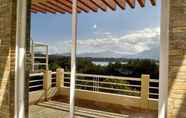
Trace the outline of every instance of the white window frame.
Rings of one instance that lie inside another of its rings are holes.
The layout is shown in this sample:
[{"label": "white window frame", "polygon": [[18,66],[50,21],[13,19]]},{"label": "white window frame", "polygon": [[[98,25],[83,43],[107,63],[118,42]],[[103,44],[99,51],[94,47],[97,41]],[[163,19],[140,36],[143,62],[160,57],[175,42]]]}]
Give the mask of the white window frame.
[{"label": "white window frame", "polygon": [[160,71],[159,80],[160,80],[159,83],[159,103],[158,114],[158,118],[167,118],[167,114],[168,96],[168,75],[169,57],[169,24],[169,0],[161,0],[161,14],[160,37],[160,68],[159,73]]},{"label": "white window frame", "polygon": [[15,66],[15,103],[14,112],[15,110],[14,118],[25,118],[27,117],[25,113],[25,102],[26,104],[25,97],[25,64],[26,46],[25,41],[26,43],[26,34],[27,16],[27,0],[17,0],[17,9],[16,26],[16,48],[15,53],[16,51]]}]

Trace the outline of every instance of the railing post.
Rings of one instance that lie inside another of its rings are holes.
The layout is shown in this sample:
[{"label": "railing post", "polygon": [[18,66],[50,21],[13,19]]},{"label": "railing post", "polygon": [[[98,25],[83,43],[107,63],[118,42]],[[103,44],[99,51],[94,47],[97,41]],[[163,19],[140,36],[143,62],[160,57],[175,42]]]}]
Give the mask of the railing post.
[{"label": "railing post", "polygon": [[141,77],[141,100],[142,104],[141,102],[141,108],[143,108],[147,109],[148,108],[148,104],[149,92],[149,87],[150,75],[144,75],[144,73]]},{"label": "railing post", "polygon": [[51,71],[47,70],[46,70],[44,73],[43,86],[44,90],[45,100],[48,101],[50,97],[49,92],[50,94],[50,90],[52,87],[51,73]]},{"label": "railing post", "polygon": [[63,88],[64,85],[64,69],[60,68],[59,67],[56,71],[56,80],[57,94],[58,94],[62,86]]}]

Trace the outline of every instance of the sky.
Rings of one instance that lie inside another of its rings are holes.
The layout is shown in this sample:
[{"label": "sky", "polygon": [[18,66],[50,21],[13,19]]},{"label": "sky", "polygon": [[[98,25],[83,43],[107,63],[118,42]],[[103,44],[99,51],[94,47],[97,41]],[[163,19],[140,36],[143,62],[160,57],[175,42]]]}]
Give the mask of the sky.
[{"label": "sky", "polygon": [[[101,11],[101,10],[97,13],[90,12],[89,14],[83,13],[78,14],[78,47],[77,52],[82,54],[83,53],[92,53],[110,51],[117,53],[124,54],[137,54],[145,51],[152,50],[156,50],[159,48],[160,32],[160,7],[159,0],[155,7],[150,5],[150,2],[148,0],[146,5],[143,9],[137,5],[135,9],[130,9],[128,5],[125,10],[122,10],[118,7],[116,11],[111,11],[105,12]],[[71,14],[55,14],[57,15],[49,14],[32,14],[31,29],[31,36],[34,41],[39,42],[45,43],[49,45],[49,54],[61,54],[70,52],[71,44]]]}]

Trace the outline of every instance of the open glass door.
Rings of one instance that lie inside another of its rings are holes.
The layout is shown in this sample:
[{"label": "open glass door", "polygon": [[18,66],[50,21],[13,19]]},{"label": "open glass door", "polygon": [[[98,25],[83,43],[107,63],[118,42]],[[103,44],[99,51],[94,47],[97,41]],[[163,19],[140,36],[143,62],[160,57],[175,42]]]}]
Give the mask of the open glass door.
[{"label": "open glass door", "polygon": [[[159,50],[160,28],[159,24],[160,10],[160,3],[156,4],[153,0],[146,2],[148,3],[137,1],[138,5],[135,11],[129,9],[135,7],[135,2],[127,1],[128,2],[118,1],[109,2],[105,0],[98,1],[94,0],[90,0],[84,1],[80,0],[68,2],[61,0],[61,2],[41,2],[33,1],[33,6],[32,10],[33,22],[33,40],[40,38],[40,41],[45,41],[49,48],[48,68],[40,72],[30,74],[30,88],[35,87],[40,87],[41,90],[36,90],[29,93],[30,101],[30,118],[34,117],[35,118],[45,116],[59,117],[61,116],[73,118],[73,115],[85,117],[133,117],[140,116],[157,117],[158,113],[159,83]],[[43,13],[53,13],[57,12],[62,13],[69,12],[73,14],[63,15],[55,17],[52,15],[47,15],[33,14],[38,12]],[[39,56],[34,56],[33,62],[44,63],[41,59],[44,54],[38,53]],[[72,23],[72,34],[68,32],[69,28],[64,22],[68,20]],[[63,36],[68,39],[55,40],[60,38],[55,36],[62,34],[63,31]],[[42,30],[44,36],[38,36],[39,30]],[[50,26],[56,26],[56,28],[50,30],[46,23]],[[57,39],[54,39],[46,32],[49,32]],[[78,23],[76,13],[80,13],[79,15]],[[57,18],[63,19],[57,22]],[[71,11],[67,10],[70,5]],[[158,7],[153,7],[150,5],[155,5]],[[58,27],[60,23],[63,27]],[[77,32],[79,40],[77,42]],[[71,57],[69,53],[71,50]],[[125,12],[121,11],[125,9]]]}]

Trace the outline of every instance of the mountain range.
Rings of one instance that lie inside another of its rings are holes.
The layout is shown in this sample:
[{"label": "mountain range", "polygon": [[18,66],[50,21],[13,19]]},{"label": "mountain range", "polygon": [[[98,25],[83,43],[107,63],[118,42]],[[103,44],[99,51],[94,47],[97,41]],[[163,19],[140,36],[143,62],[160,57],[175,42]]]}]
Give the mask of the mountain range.
[{"label": "mountain range", "polygon": [[[149,50],[146,50],[142,52],[135,54],[125,54],[117,53],[113,51],[106,51],[93,53],[89,52],[91,53],[83,53],[76,55],[79,57],[86,57],[101,58],[134,58],[149,59],[154,59],[158,60],[159,59],[160,51],[159,47],[155,47],[157,48],[153,48]],[[70,53],[64,53],[66,54],[62,54],[65,56],[70,56]]]}]

